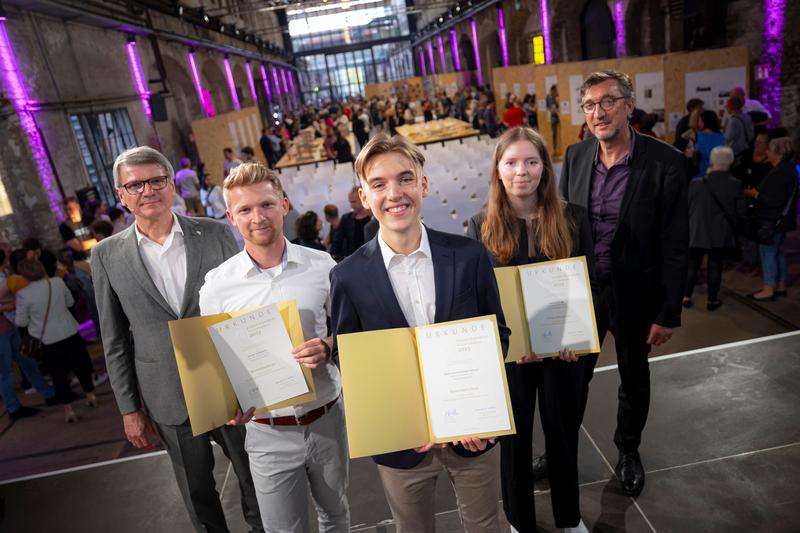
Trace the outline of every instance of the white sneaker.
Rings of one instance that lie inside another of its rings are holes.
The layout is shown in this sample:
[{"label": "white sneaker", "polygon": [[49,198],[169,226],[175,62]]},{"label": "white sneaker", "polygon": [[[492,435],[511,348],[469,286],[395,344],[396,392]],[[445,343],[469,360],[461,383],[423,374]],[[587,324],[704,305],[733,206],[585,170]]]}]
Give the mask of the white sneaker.
[{"label": "white sneaker", "polygon": [[568,533],[588,533],[588,529],[586,527],[584,523],[581,518],[581,520],[578,525],[574,527],[564,528],[563,532]]}]

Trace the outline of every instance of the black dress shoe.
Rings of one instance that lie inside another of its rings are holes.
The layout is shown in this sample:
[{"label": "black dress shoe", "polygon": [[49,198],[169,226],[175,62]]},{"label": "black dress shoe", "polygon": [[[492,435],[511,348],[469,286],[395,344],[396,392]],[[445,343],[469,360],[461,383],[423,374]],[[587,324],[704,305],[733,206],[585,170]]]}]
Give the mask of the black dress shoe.
[{"label": "black dress shoe", "polygon": [[533,459],[532,463],[533,471],[533,477],[534,481],[539,481],[548,478],[547,464],[546,455],[539,455]]},{"label": "black dress shoe", "polygon": [[721,300],[717,300],[715,301],[708,301],[706,306],[708,311],[713,311],[717,309],[722,305],[722,301]]},{"label": "black dress shoe", "polygon": [[626,494],[634,498],[639,496],[644,486],[645,480],[645,473],[638,452],[621,452],[615,471],[616,475],[620,481]]},{"label": "black dress shoe", "polygon": [[11,412],[9,410],[9,415],[12,420],[16,420],[20,419],[34,416],[40,412],[40,409],[25,406],[21,406],[17,411]]}]

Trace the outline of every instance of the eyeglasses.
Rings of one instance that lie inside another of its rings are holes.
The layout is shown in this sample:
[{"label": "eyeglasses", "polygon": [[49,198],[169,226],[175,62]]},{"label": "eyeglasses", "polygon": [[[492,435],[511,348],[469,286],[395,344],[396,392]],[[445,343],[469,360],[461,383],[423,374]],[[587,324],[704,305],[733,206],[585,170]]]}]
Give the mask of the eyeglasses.
[{"label": "eyeglasses", "polygon": [[156,176],[149,179],[140,181],[133,181],[123,185],[122,186],[128,194],[137,195],[142,193],[147,185],[149,184],[152,190],[156,191],[164,189],[168,184],[170,179],[169,176]]},{"label": "eyeglasses", "polygon": [[601,98],[599,102],[588,101],[584,103],[580,106],[585,114],[591,114],[595,111],[597,104],[605,111],[610,111],[615,105],[617,101],[626,98],[624,97],[616,97],[606,96]]}]

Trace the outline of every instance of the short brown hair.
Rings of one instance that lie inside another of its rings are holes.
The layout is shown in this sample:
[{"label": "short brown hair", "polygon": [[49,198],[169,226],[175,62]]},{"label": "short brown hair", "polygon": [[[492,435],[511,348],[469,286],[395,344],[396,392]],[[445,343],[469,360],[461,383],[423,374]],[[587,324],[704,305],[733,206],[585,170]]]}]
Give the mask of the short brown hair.
[{"label": "short brown hair", "polygon": [[281,183],[276,174],[263,164],[256,162],[248,162],[233,168],[225,179],[223,185],[223,196],[225,201],[226,207],[230,207],[229,202],[230,189],[241,186],[252,185],[265,182],[270,183],[275,191],[282,197],[285,196]]},{"label": "short brown hair", "polygon": [[605,70],[592,73],[587,77],[580,88],[580,95],[582,99],[585,95],[586,91],[591,87],[612,79],[616,82],[622,96],[628,101],[635,100],[633,85],[631,79],[627,74],[613,70]]},{"label": "short brown hair", "polygon": [[361,150],[355,162],[355,168],[356,174],[360,181],[366,183],[366,173],[370,160],[377,156],[393,152],[398,153],[410,159],[418,169],[421,174],[425,161],[425,156],[420,148],[401,135],[396,135],[391,137],[384,133],[380,133],[372,138]]},{"label": "short brown hair", "polygon": [[329,218],[335,218],[339,216],[338,207],[334,204],[328,204],[324,206],[324,215]]},{"label": "short brown hair", "polygon": [[35,259],[24,259],[17,264],[16,269],[17,273],[31,282],[37,281],[46,277],[46,272],[44,267],[41,262]]}]

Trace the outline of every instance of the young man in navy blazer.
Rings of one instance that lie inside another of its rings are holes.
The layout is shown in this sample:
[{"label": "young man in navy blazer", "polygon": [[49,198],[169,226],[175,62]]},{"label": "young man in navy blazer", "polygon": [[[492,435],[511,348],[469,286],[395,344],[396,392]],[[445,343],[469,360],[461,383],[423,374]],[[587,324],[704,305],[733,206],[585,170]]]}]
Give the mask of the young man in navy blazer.
[{"label": "young man in navy blazer", "polygon": [[[421,150],[403,137],[380,134],[366,144],[354,165],[361,184],[359,195],[365,207],[369,207],[380,224],[379,234],[331,270],[332,327],[334,335],[400,327],[411,327],[493,314],[497,317],[502,349],[506,353],[510,331],[505,325],[495,278],[489,256],[482,244],[468,238],[439,232],[421,225],[422,202],[428,191],[428,178],[422,172],[425,159]],[[443,468],[454,486],[466,532],[498,531],[499,453],[492,439],[467,438],[459,442],[441,445],[429,443],[415,449],[374,456],[398,533],[432,533],[435,529],[433,497],[436,479]],[[381,346],[375,346],[375,356],[380,357]],[[334,357],[338,357],[338,347],[334,340]]]}]

